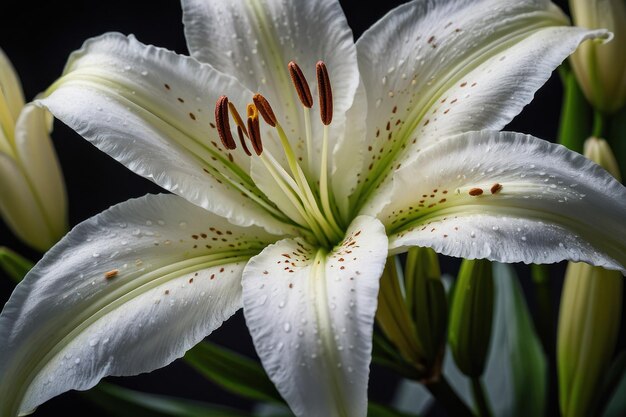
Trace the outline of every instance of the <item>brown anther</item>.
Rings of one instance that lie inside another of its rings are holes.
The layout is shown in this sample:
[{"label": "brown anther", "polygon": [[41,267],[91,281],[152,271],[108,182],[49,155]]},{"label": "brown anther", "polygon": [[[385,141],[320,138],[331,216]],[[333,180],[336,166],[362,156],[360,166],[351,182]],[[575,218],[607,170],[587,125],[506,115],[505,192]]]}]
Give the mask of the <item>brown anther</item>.
[{"label": "brown anther", "polygon": [[328,125],[332,122],[333,112],[333,103],[332,90],[326,64],[322,61],[318,61],[316,65],[316,69],[320,107],[320,116],[323,124]]},{"label": "brown anther", "polygon": [[483,190],[480,188],[473,188],[469,190],[469,195],[472,196],[479,196],[483,194]]},{"label": "brown anther", "polygon": [[222,96],[216,101],[215,114],[215,118],[217,130],[221,141],[225,148],[231,150],[236,148],[236,144],[234,139],[230,130],[229,116],[228,112],[229,102],[227,96]]},{"label": "brown anther", "polygon": [[108,280],[112,279],[118,275],[119,271],[118,269],[112,269],[114,270],[107,271],[104,275],[107,280]]},{"label": "brown anther", "polygon": [[289,72],[297,93],[301,102],[305,107],[310,108],[313,106],[313,101],[310,89],[307,81],[299,66],[293,61],[290,61],[288,65]]},{"label": "brown anther", "polygon": [[267,100],[262,94],[256,93],[253,97],[253,101],[258,111],[261,115],[266,123],[274,128],[276,126],[277,120],[275,115],[271,106]]},{"label": "brown anther", "polygon": [[254,150],[257,155],[260,156],[263,150],[261,138],[259,121],[258,114],[258,110],[254,104],[249,104],[247,107],[247,114],[248,118],[247,121],[249,136]]},{"label": "brown anther", "polygon": [[501,184],[497,183],[496,183],[491,187],[490,192],[491,190],[491,194],[495,194],[501,191],[503,187]]},{"label": "brown anther", "polygon": [[240,141],[240,142],[245,153],[249,156],[251,156],[251,153],[248,148],[245,142],[244,134],[242,128],[239,126],[237,126],[237,131]]},{"label": "brown anther", "polygon": [[248,137],[246,126],[244,122],[236,108],[230,101],[228,105],[229,110],[232,116],[235,121],[236,125],[242,129],[242,133],[247,137]]}]

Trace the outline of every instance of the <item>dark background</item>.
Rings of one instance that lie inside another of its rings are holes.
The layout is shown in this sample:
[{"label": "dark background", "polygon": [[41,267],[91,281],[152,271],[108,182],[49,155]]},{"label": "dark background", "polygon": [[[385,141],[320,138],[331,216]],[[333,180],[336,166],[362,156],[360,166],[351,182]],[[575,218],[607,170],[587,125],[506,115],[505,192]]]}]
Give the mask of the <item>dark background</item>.
[{"label": "dark background", "polygon": [[[11,59],[21,78],[26,98],[30,100],[54,81],[61,73],[67,57],[72,51],[79,48],[85,39],[109,31],[118,31],[126,34],[133,33],[144,43],[157,45],[187,54],[179,2],[175,0],[144,1],[124,0],[92,0],[40,1],[2,0],[2,23],[0,27],[0,46]],[[61,123],[56,122],[53,137],[64,172],[69,196],[70,225],[74,225],[112,205],[149,192],[155,193],[161,190],[150,182],[135,175],[89,144]],[[179,360],[168,367],[150,374],[127,378],[108,378],[113,382],[144,391],[174,395],[247,408],[249,403],[225,392],[205,380]],[[538,93],[535,99],[509,127],[510,130],[520,131],[551,140],[556,136],[561,96],[560,83],[556,74]],[[385,13],[401,1],[379,1],[368,3],[356,0],[341,1],[356,38]],[[34,416],[103,415],[78,393],[72,392],[56,398],[41,406]],[[240,313],[211,335],[211,339],[244,353],[254,355],[253,346]],[[395,378],[383,370],[374,367],[370,385],[371,398],[384,402],[390,400],[395,384]],[[0,243],[36,260],[40,255],[16,240],[0,219]],[[12,283],[0,273],[0,306],[8,299],[13,287]],[[458,262],[448,259],[442,264],[445,271],[454,272]],[[565,1],[556,1],[564,8]],[[560,279],[555,277],[556,288]]]}]

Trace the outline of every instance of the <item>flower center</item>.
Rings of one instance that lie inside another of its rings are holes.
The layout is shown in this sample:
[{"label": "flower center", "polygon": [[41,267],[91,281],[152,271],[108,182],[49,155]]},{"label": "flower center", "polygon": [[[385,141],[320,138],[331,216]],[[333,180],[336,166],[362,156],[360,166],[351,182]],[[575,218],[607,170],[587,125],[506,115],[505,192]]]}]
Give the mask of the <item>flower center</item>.
[{"label": "flower center", "polygon": [[[254,157],[248,146],[248,142],[268,173],[278,186],[285,213],[290,219],[303,228],[310,231],[317,243],[330,248],[343,237],[343,230],[338,213],[328,181],[328,134],[333,115],[332,89],[326,65],[320,60],[316,65],[316,70],[321,121],[323,125],[321,156],[319,166],[313,167],[313,140],[310,111],[314,104],[309,85],[299,66],[292,60],[287,67],[303,110],[307,157],[306,172],[302,167],[285,132],[267,99],[259,93],[253,95],[252,102],[246,106],[246,122],[226,96],[222,96],[216,101],[215,116],[217,130],[223,145],[226,149],[233,150],[238,146],[230,127],[230,117],[234,120],[240,145],[248,156]],[[275,129],[287,164],[286,169],[268,149],[263,147],[259,114],[267,125]]]}]

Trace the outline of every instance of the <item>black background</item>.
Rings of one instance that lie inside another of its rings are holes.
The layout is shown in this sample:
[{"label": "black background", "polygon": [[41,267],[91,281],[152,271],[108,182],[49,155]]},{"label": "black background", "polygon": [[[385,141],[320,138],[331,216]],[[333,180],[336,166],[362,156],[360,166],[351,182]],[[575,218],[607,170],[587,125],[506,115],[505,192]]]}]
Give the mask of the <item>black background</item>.
[{"label": "black background", "polygon": [[[0,46],[11,59],[21,78],[27,101],[31,99],[55,80],[61,73],[69,52],[79,48],[85,39],[109,31],[133,33],[144,43],[157,45],[187,54],[180,7],[176,0],[147,1],[121,0],[87,1],[70,0],[62,1],[36,1],[2,0],[0,32]],[[53,137],[64,172],[69,196],[70,224],[74,225],[112,205],[130,198],[160,191],[159,187],[135,175],[93,147],[61,123],[56,122]],[[150,392],[169,394],[246,408],[249,403],[225,392],[202,378],[180,361],[176,361],[173,365],[146,375],[129,378],[112,378],[108,380],[130,387]],[[538,93],[535,99],[508,128],[552,140],[556,135],[561,96],[560,81],[554,76]],[[355,0],[340,1],[356,37],[385,13],[402,1],[377,1],[369,3]],[[41,406],[34,416],[47,416],[102,415],[78,393],[72,392],[56,398]],[[211,335],[211,339],[250,355],[255,354],[240,313]],[[370,398],[387,402],[393,393],[395,379],[383,370],[374,367],[370,385]],[[40,255],[17,241],[0,220],[0,243],[36,260]],[[0,306],[8,299],[13,287],[8,278],[0,275]],[[444,269],[452,273],[458,263],[453,260],[445,260]],[[558,1],[563,8],[565,1]]]}]

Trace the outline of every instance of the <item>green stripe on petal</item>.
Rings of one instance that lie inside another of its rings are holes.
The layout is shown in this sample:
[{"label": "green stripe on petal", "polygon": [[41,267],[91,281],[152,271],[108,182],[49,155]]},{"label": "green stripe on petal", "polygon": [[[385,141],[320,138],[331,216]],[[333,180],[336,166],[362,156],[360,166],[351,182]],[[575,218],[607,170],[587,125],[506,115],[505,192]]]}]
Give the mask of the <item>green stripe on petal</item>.
[{"label": "green stripe on petal", "polygon": [[381,222],[367,216],[360,216],[353,221],[342,242],[330,252],[309,245],[299,239],[283,240],[267,248],[259,255],[251,259],[244,272],[243,281],[244,314],[257,351],[265,369],[283,397],[297,416],[318,417],[365,417],[367,410],[367,385],[371,355],[373,326],[380,277],[387,255],[386,238]]},{"label": "green stripe on petal", "polygon": [[366,85],[369,108],[366,163],[362,175],[362,193],[358,207],[364,204],[380,183],[389,178],[392,171],[407,163],[417,152],[436,140],[467,131],[502,128],[530,102],[536,90],[545,83],[554,69],[583,41],[606,33],[566,27],[568,19],[549,1],[482,0],[478,1],[435,1],[412,2],[395,9],[363,35],[357,44],[360,68]]},{"label": "green stripe on petal", "polygon": [[128,201],[80,224],[47,254],[18,286],[0,316],[0,338],[4,341],[0,348],[0,414],[7,415],[29,412],[45,401],[70,389],[88,390],[106,375],[132,375],[162,367],[177,358],[217,327],[241,306],[241,274],[247,261],[275,238],[257,227],[244,228],[236,226],[173,195],[159,195]]},{"label": "green stripe on petal", "polygon": [[206,209],[243,226],[259,225],[275,233],[292,232],[294,227],[255,186],[249,176],[249,158],[241,148],[231,151],[224,150],[215,128],[214,109],[217,98],[223,94],[228,94],[232,102],[240,107],[250,100],[252,94],[234,79],[192,59],[161,48],[144,45],[131,36],[111,33],[86,41],[81,50],[74,52],[68,62],[64,74],[47,92],[47,97],[39,102],[57,117],[99,148],[138,174]]},{"label": "green stripe on petal", "polygon": [[421,152],[413,161],[395,174],[387,206],[377,215],[385,225],[390,236],[390,250],[395,253],[409,246],[428,246],[443,254],[468,258],[483,258],[503,262],[550,263],[566,259],[586,262],[609,269],[626,270],[626,248],[623,237],[626,233],[626,189],[604,170],[585,158],[560,146],[523,134],[482,131],[460,135],[438,143]]}]

